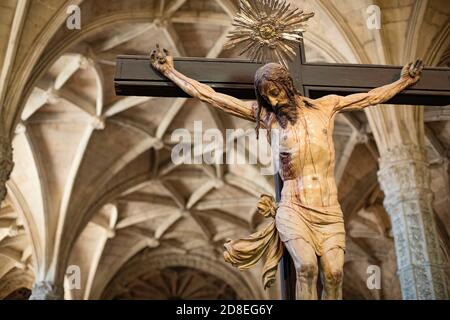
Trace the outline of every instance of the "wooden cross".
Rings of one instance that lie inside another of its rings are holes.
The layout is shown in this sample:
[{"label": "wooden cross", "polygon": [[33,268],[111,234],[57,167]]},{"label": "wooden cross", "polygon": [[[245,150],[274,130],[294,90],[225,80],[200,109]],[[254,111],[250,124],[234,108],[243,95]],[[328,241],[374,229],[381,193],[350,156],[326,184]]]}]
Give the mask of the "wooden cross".
[{"label": "wooden cross", "polygon": [[[374,65],[306,63],[303,41],[297,48],[297,56],[289,66],[289,70],[296,86],[302,95],[314,99],[330,94],[345,95],[362,92],[396,81],[399,77],[402,67]],[[231,59],[183,58],[174,58],[175,68],[187,76],[210,86],[217,91],[242,99],[255,99],[255,91],[253,83],[255,73],[262,63]],[[116,95],[126,96],[188,97],[185,93],[169,80],[162,76],[151,67],[148,56],[132,56],[122,55],[117,58],[115,81]],[[389,104],[423,105],[432,106],[443,106],[450,105],[450,68],[424,68],[421,80],[413,86],[384,103]],[[281,268],[282,276],[281,282],[283,299],[295,299],[295,285],[296,279],[292,261],[286,249]],[[282,182],[278,174],[275,178],[276,197],[278,202],[282,186]]]}]

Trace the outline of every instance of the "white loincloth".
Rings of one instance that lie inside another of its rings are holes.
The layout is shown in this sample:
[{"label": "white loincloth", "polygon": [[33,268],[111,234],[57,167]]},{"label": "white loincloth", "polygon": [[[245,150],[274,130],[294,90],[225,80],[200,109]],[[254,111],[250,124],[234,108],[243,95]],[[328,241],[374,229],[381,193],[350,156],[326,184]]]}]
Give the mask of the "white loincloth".
[{"label": "white loincloth", "polygon": [[343,214],[340,206],[326,207],[308,207],[297,203],[287,202],[280,202],[275,217],[276,225],[281,241],[286,242],[290,240],[301,238],[310,244],[313,248],[317,256],[321,256],[328,251],[337,247],[345,250],[345,232]]}]

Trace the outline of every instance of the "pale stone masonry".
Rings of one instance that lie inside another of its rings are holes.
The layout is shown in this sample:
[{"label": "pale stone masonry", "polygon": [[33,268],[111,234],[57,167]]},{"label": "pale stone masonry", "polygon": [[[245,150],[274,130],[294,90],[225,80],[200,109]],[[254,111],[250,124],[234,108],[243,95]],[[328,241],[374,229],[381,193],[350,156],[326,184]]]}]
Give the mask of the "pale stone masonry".
[{"label": "pale stone masonry", "polygon": [[385,195],[384,205],[391,218],[396,247],[398,271],[402,290],[403,299],[449,299],[445,277],[445,268],[448,268],[443,258],[443,254],[439,246],[438,235],[432,205],[432,192],[430,188],[430,174],[424,150],[412,144],[407,145],[400,145],[387,151],[380,159],[380,169],[378,174],[380,183]]},{"label": "pale stone masonry", "polygon": [[51,282],[44,281],[36,283],[35,283],[32,290],[32,293],[29,299],[32,300],[63,300],[64,296],[64,292],[63,288],[55,285]]}]

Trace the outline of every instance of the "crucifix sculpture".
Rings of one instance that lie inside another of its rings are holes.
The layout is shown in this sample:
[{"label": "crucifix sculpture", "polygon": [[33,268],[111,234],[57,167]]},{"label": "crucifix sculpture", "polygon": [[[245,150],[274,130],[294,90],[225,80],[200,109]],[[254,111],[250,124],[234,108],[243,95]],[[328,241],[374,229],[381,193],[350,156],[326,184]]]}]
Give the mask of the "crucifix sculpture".
[{"label": "crucifix sculpture", "polygon": [[[317,299],[316,286],[319,266],[322,274],[322,299],[342,299],[342,272],[344,260],[345,238],[343,215],[338,202],[334,171],[335,160],[332,136],[334,117],[339,111],[358,110],[368,106],[386,103],[445,105],[450,103],[449,69],[426,68],[422,81],[418,82],[423,68],[420,59],[401,68],[388,66],[358,65],[310,64],[305,61],[303,42],[298,38],[300,45],[295,48],[297,57],[292,64],[281,58],[284,65],[289,65],[290,74],[285,66],[275,63],[267,64],[227,59],[172,58],[169,52],[158,47],[151,53],[151,67],[146,56],[119,56],[115,81],[116,91],[119,95],[187,96],[199,99],[232,115],[256,122],[256,128],[263,127],[270,131],[279,130],[279,140],[270,142],[279,149],[280,170],[276,178],[276,202],[264,195],[259,201],[259,211],[266,216],[273,216],[275,221],[263,230],[245,239],[234,240],[226,244],[225,258],[235,266],[250,267],[264,254],[268,255],[263,276],[265,287],[273,281],[279,259],[284,252],[283,264],[284,284],[283,297],[287,299]],[[263,25],[262,33],[270,35],[270,26]],[[245,102],[240,99],[256,99],[256,102]]]}]

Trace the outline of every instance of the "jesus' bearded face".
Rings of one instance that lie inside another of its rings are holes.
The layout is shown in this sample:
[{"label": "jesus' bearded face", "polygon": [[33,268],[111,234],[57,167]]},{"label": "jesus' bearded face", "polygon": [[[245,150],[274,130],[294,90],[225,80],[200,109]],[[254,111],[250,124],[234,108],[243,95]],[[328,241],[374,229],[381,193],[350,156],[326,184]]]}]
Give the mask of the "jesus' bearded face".
[{"label": "jesus' bearded face", "polygon": [[298,114],[298,110],[296,98],[298,93],[293,84],[293,82],[286,68],[276,63],[268,63],[257,70],[254,81],[258,107],[256,118],[257,125],[255,130],[259,130],[259,124],[261,109],[265,109],[268,113],[274,113],[278,121],[284,129],[287,125],[289,121],[292,124],[296,122]]},{"label": "jesus' bearded face", "polygon": [[291,102],[285,90],[277,86],[272,82],[267,80],[263,86],[263,95],[264,97],[269,103],[272,107],[275,112],[277,112],[279,108],[290,104]]},{"label": "jesus' bearded face", "polygon": [[294,92],[288,92],[289,89],[285,86],[277,82],[268,80],[264,80],[260,82],[259,90],[260,98],[259,99],[265,109],[270,112],[273,112],[283,128],[285,128],[289,120],[292,124],[296,122],[298,110],[297,109],[296,96]]}]

